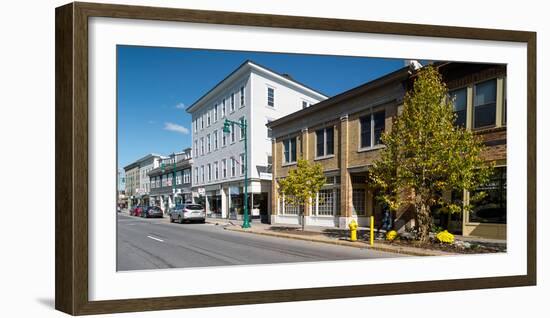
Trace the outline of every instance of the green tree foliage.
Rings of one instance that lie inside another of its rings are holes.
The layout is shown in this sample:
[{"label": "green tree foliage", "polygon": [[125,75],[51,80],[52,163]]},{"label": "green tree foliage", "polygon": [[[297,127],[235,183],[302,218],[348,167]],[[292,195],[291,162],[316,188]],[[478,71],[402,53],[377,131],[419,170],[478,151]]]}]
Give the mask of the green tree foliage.
[{"label": "green tree foliage", "polygon": [[[290,170],[288,176],[283,179],[279,180],[279,192],[285,196],[285,201],[297,206],[304,207],[306,203],[311,201],[321,189],[326,182],[326,181],[321,164],[314,164],[304,159],[299,159],[296,168]],[[302,230],[304,227],[303,216],[303,212],[301,213],[302,221]]]},{"label": "green tree foliage", "polygon": [[479,138],[470,131],[454,125],[453,101],[449,98],[447,89],[437,69],[431,66],[426,66],[418,71],[412,90],[405,95],[403,113],[394,119],[391,131],[383,134],[382,140],[386,147],[382,151],[380,159],[375,162],[370,172],[370,179],[380,190],[379,198],[394,210],[405,204],[411,205],[415,212],[420,242],[428,241],[432,217],[431,208],[436,205],[441,205],[451,212],[459,212],[463,207],[445,198],[442,194],[455,189],[471,190],[487,181],[492,171],[492,164],[485,161],[481,156],[484,146]]}]

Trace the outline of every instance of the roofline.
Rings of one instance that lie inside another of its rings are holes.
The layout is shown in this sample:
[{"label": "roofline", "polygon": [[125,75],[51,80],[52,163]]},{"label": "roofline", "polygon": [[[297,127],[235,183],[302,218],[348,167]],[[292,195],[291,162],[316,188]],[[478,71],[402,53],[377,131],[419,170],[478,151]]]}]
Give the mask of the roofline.
[{"label": "roofline", "polygon": [[410,74],[410,69],[408,65],[392,72],[343,92],[330,98],[293,113],[270,122],[265,126],[272,128],[296,119],[318,111],[330,106],[361,95],[369,91],[382,86],[397,79],[406,79]]},{"label": "roofline", "polygon": [[158,154],[152,153],[150,153],[133,162],[123,167],[124,170],[129,170],[127,169],[133,168],[133,165],[139,165],[140,162],[145,160],[149,157],[157,157],[162,158],[163,156]]},{"label": "roofline", "polygon": [[234,70],[225,77],[188,107],[186,108],[186,112],[190,113],[200,104],[205,101],[212,92],[213,92],[229,79],[237,73],[246,66],[249,65],[252,67],[256,67],[277,76],[289,81],[315,93],[325,98],[329,98],[329,96],[321,92],[293,79],[286,77],[279,73],[271,69],[257,63],[249,59],[247,59],[240,65]]}]

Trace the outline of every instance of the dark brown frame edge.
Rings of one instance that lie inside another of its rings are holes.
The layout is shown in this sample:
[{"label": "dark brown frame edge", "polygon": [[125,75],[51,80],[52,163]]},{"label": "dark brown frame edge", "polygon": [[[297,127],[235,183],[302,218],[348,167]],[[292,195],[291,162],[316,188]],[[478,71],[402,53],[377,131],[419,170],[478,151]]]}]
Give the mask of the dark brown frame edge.
[{"label": "dark brown frame edge", "polygon": [[[134,6],[74,2],[56,9],[56,22],[55,29],[56,43],[55,128],[56,190],[55,228],[55,308],[66,313],[76,315],[233,305],[386,295],[536,285],[536,32],[441,26],[288,16]],[[527,44],[527,105],[528,109],[527,156],[527,275],[514,276],[349,286],[201,295],[100,301],[88,301],[88,97],[88,17],[105,17],[270,27],[437,37],[523,42]]]}]

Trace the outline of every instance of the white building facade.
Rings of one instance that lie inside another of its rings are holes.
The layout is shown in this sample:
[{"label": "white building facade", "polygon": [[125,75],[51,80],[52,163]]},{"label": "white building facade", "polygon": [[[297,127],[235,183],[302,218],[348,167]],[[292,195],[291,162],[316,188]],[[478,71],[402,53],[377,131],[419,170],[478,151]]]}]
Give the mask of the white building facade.
[{"label": "white building facade", "polygon": [[139,167],[139,187],[137,191],[137,197],[141,199],[141,203],[145,205],[150,205],[149,194],[151,191],[151,182],[148,173],[152,170],[159,167],[161,162],[162,156],[155,154],[149,154],[136,161]]},{"label": "white building facade", "polygon": [[244,119],[247,123],[248,151],[248,176],[249,210],[254,217],[267,220],[271,207],[271,133],[265,125],[269,122],[326,99],[326,96],[294,80],[290,76],[277,73],[250,61],[246,61],[239,67],[187,109],[192,116],[192,140],[193,144],[192,185],[194,201],[205,205],[208,214],[216,217],[237,219],[242,218],[243,210],[244,174],[244,136],[240,128],[236,125],[231,128],[230,133],[224,134],[223,127],[225,119],[239,122]]}]

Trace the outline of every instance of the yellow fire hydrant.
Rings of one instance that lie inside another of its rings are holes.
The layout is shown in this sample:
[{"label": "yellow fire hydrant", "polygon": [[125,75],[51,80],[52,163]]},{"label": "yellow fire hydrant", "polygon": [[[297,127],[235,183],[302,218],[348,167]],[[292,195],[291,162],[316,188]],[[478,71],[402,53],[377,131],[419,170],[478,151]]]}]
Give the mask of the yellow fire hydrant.
[{"label": "yellow fire hydrant", "polygon": [[350,241],[355,242],[353,241],[357,241],[357,229],[358,225],[356,221],[354,219],[350,222],[349,226],[350,232]]}]

